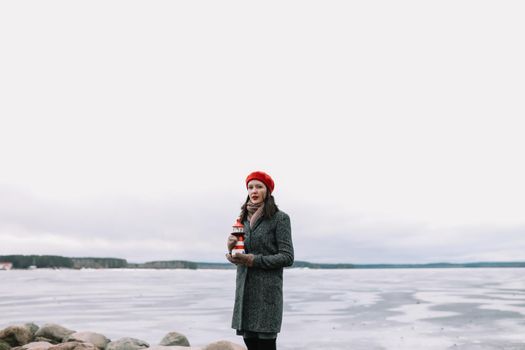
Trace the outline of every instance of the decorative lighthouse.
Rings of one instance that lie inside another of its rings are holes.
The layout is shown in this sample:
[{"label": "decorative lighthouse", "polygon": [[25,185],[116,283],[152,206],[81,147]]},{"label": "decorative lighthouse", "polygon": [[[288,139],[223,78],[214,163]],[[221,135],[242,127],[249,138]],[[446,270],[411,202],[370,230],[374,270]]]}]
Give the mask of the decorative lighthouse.
[{"label": "decorative lighthouse", "polygon": [[237,241],[235,246],[232,251],[232,256],[234,256],[238,253],[244,254],[245,253],[244,244],[244,227],[240,220],[241,219],[237,219],[235,223],[232,227],[233,228],[232,235],[238,236],[237,237]]}]

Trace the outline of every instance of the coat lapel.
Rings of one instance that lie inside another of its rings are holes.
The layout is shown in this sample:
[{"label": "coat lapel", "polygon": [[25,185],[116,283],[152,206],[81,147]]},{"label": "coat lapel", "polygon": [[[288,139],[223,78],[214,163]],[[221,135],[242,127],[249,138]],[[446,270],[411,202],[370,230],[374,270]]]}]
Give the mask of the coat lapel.
[{"label": "coat lapel", "polygon": [[251,232],[255,231],[263,220],[263,217],[260,217],[256,222],[254,225],[254,227],[250,229]]},{"label": "coat lapel", "polygon": [[260,224],[263,220],[262,216],[255,224],[254,227],[251,228],[248,220],[247,219],[244,223],[245,230],[244,228],[245,234],[245,247],[247,250],[247,252],[251,251],[251,242],[253,234],[259,226]]}]

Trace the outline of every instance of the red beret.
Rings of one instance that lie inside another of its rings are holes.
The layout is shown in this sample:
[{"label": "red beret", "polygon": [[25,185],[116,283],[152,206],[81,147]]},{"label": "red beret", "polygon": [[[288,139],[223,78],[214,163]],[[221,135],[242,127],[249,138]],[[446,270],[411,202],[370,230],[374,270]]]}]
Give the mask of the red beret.
[{"label": "red beret", "polygon": [[249,174],[246,179],[246,186],[248,186],[248,183],[252,180],[258,180],[264,183],[269,191],[270,195],[273,192],[274,188],[274,182],[272,178],[267,173],[260,171],[256,171]]}]

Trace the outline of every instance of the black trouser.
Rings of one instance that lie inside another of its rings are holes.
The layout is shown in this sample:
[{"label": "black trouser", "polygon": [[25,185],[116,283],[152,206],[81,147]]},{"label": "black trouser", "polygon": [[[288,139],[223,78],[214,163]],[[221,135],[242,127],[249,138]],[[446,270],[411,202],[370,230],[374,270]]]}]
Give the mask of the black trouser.
[{"label": "black trouser", "polygon": [[248,350],[276,350],[276,339],[270,339],[248,338],[243,338]]}]

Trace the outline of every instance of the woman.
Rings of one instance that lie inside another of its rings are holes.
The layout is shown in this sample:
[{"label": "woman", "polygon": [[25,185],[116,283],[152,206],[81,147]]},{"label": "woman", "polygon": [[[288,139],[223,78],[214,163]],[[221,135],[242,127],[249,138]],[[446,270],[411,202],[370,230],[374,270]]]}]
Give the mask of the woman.
[{"label": "woman", "polygon": [[244,224],[245,238],[244,247],[247,254],[236,254],[232,257],[231,252],[237,240],[236,236],[230,235],[228,239],[228,248],[230,252],[226,256],[229,261],[237,265],[236,292],[232,323],[232,328],[236,329],[238,335],[242,335],[248,350],[276,350],[276,339],[281,327],[283,310],[283,267],[291,266],[294,260],[294,256],[289,215],[278,209],[272,194],[274,187],[274,182],[268,174],[257,170],[246,177],[246,185],[248,193],[247,199],[241,209],[240,220]]}]

